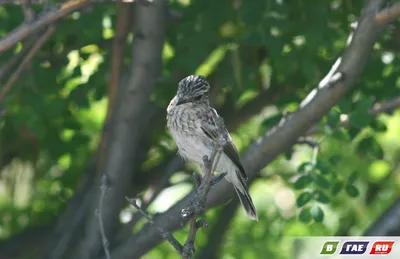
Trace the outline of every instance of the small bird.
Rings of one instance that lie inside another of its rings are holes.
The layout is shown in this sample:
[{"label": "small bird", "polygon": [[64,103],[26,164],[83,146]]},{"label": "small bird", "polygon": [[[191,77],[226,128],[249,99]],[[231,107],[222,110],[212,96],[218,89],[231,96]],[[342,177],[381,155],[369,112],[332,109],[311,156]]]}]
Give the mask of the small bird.
[{"label": "small bird", "polygon": [[[203,156],[210,157],[213,150],[215,141],[219,139],[219,132],[216,121],[219,117],[218,113],[209,104],[209,94],[210,86],[206,79],[202,76],[190,75],[180,81],[176,95],[171,101],[167,109],[167,126],[178,147],[180,156],[187,160],[193,161],[203,168]],[[258,220],[256,209],[248,192],[246,183],[247,177],[245,170],[241,162],[238,151],[233,142],[226,128],[224,127],[225,134],[228,138],[215,170],[226,174],[224,178],[232,184],[249,218],[254,220]]]}]

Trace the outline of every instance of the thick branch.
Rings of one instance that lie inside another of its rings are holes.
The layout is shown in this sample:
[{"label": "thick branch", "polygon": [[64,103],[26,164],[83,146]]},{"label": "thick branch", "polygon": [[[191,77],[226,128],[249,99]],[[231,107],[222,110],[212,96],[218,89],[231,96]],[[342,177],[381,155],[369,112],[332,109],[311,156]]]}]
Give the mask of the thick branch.
[{"label": "thick branch", "polygon": [[[349,40],[349,44],[343,55],[334,65],[328,75],[321,83],[319,87],[312,92],[302,104],[299,110],[280,123],[251,145],[243,157],[243,163],[248,172],[249,178],[254,178],[258,172],[274,159],[281,153],[285,151],[295,143],[299,137],[305,134],[309,127],[317,121],[331,109],[340,99],[357,81],[368,60],[371,51],[378,37],[385,27],[385,25],[376,22],[375,15],[384,5],[387,2],[383,0],[378,1],[371,0],[364,10],[357,27]],[[128,240],[121,246],[116,248],[112,254],[112,258],[138,258],[161,241],[159,235],[146,224],[143,229]],[[179,220],[173,215],[178,215],[187,202],[193,197],[193,192],[167,211],[159,215],[155,220],[161,227],[165,228],[169,231],[173,231],[179,228],[180,224]],[[221,182],[217,187],[211,190],[208,199],[207,207],[210,208],[221,204],[229,199],[233,194],[233,189],[227,182]],[[335,75],[341,75],[341,78]]]}]

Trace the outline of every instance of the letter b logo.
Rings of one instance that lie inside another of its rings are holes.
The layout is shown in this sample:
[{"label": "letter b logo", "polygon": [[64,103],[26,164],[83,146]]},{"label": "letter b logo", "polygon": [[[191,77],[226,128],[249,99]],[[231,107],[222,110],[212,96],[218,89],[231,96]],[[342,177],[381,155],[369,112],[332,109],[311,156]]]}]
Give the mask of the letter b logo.
[{"label": "letter b logo", "polygon": [[323,246],[322,250],[321,250],[320,254],[331,255],[335,253],[337,249],[337,247],[339,243],[340,242],[336,242],[328,241],[330,242],[326,242]]}]

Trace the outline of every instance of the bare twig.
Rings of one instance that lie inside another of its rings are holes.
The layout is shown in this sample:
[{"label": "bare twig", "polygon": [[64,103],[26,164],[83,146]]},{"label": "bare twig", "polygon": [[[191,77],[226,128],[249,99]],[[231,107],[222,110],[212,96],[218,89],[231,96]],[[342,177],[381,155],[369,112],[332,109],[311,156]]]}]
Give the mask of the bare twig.
[{"label": "bare twig", "polygon": [[37,52],[48,40],[55,31],[56,30],[56,26],[55,25],[51,25],[43,35],[35,44],[26,56],[17,69],[12,75],[7,82],[0,92],[0,103],[1,103],[7,93],[11,88],[13,85],[17,80],[24,69],[26,65],[27,65]]},{"label": "bare twig", "polygon": [[393,5],[386,8],[379,12],[376,16],[376,21],[382,23],[392,22],[393,21],[400,16],[400,3],[398,2],[397,2],[393,4]]},{"label": "bare twig", "polygon": [[140,214],[154,227],[158,229],[163,238],[165,238],[176,250],[179,254],[182,254],[183,247],[175,237],[168,231],[167,231],[159,226],[154,220],[147,215],[145,211],[138,206],[135,199],[130,199],[132,198],[125,197],[128,202],[134,207],[135,207]]},{"label": "bare twig", "polygon": [[106,236],[102,217],[102,211],[103,201],[108,189],[107,184],[107,178],[105,174],[103,174],[101,179],[101,183],[100,187],[101,191],[97,213],[98,220],[99,224],[99,227],[102,239],[102,243],[104,250],[106,258],[106,259],[110,259],[109,243]]}]

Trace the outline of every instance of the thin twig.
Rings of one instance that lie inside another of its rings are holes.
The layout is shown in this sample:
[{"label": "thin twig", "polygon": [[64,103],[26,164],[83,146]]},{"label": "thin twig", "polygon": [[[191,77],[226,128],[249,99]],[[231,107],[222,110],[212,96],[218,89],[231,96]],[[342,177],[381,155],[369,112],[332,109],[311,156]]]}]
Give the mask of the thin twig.
[{"label": "thin twig", "polygon": [[[165,172],[161,179],[158,179],[157,182],[148,187],[143,196],[142,200],[141,209],[145,211],[148,207],[158,196],[167,186],[170,178],[177,170],[181,164],[181,160],[177,159],[171,159],[173,160],[169,163],[164,172]],[[133,226],[134,227],[141,217],[140,213],[134,213],[130,221],[126,223],[118,234],[117,233],[116,242],[121,241],[125,239],[131,234]]]},{"label": "thin twig", "polygon": [[386,8],[381,11],[376,15],[375,20],[380,23],[385,23],[394,21],[394,20],[400,16],[400,3],[398,2]]},{"label": "thin twig", "polygon": [[13,85],[17,80],[24,69],[26,65],[27,65],[37,52],[48,40],[55,31],[56,30],[56,26],[55,25],[51,25],[43,35],[43,36],[39,38],[39,39],[28,53],[12,76],[9,79],[3,88],[1,89],[0,94],[0,103],[1,103],[7,93],[11,88]]},{"label": "thin twig", "polygon": [[109,248],[109,243],[106,236],[102,217],[102,211],[103,201],[108,189],[107,184],[107,178],[105,174],[103,174],[101,179],[101,183],[100,187],[101,191],[97,213],[97,214],[99,225],[102,241],[103,248],[105,253],[106,259],[111,259]]},{"label": "thin twig", "polygon": [[164,239],[165,238],[172,245],[179,254],[182,254],[182,251],[183,247],[179,242],[170,232],[165,230],[158,225],[154,220],[147,215],[145,211],[138,206],[135,199],[130,199],[132,198],[125,197],[128,202],[134,207],[135,207],[138,212],[154,227],[158,229]]}]

